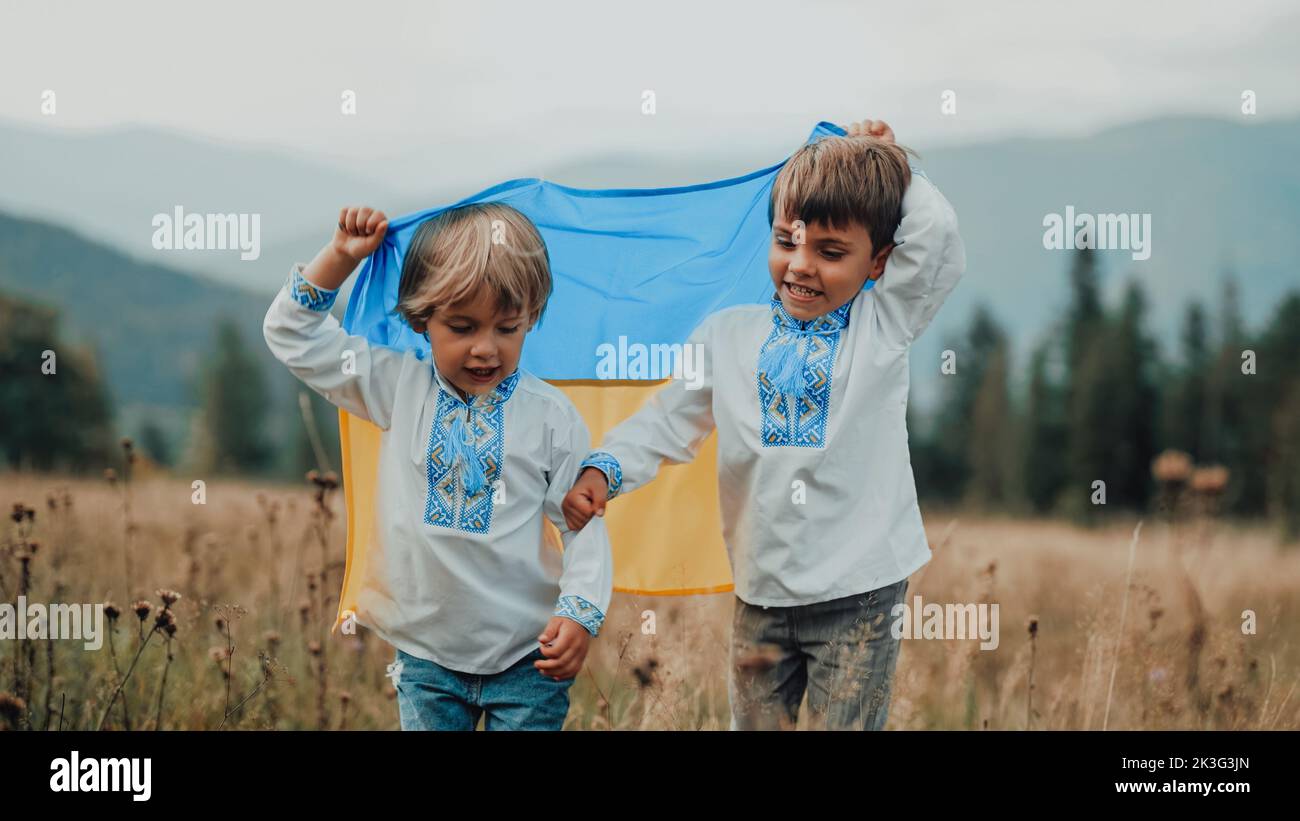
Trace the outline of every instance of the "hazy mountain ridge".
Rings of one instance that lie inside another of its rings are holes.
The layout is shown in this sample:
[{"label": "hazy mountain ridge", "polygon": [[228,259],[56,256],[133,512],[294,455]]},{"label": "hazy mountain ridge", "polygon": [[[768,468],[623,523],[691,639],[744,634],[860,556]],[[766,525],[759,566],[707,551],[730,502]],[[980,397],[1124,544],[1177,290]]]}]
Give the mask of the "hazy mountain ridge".
[{"label": "hazy mountain ridge", "polygon": [[[183,408],[193,400],[192,381],[217,314],[229,312],[263,360],[274,365],[260,340],[260,319],[293,260],[306,261],[328,237],[333,218],[344,203],[369,202],[396,215],[460,199],[512,175],[484,176],[482,185],[448,190],[431,180],[428,195],[414,171],[405,193],[281,150],[241,146],[137,129],[77,135],[0,124],[0,206],[38,221],[0,216],[0,288],[63,308],[66,327],[97,342],[118,402]],[[985,301],[1016,343],[1017,355],[1050,327],[1064,306],[1070,253],[1043,248],[1043,217],[1072,206],[1080,213],[1151,213],[1151,258],[1136,262],[1127,250],[1101,253],[1103,292],[1112,299],[1129,275],[1139,277],[1147,291],[1151,326],[1167,352],[1188,299],[1202,299],[1213,316],[1224,271],[1236,272],[1247,324],[1259,325],[1282,294],[1300,286],[1300,166],[1293,159],[1300,142],[1300,120],[1243,122],[1198,118],[1168,118],[1111,128],[1084,138],[1011,138],[982,144],[921,151],[920,164],[957,208],[968,257],[967,275],[913,352],[915,399],[923,405],[933,401],[939,351],[967,325],[974,304]],[[663,158],[597,152],[535,175],[577,187],[656,187],[722,179],[770,165],[773,158],[719,158],[704,152]],[[262,214],[261,258],[240,262],[238,251],[169,252],[152,249],[150,217],[180,204],[188,212],[253,212]]]}]

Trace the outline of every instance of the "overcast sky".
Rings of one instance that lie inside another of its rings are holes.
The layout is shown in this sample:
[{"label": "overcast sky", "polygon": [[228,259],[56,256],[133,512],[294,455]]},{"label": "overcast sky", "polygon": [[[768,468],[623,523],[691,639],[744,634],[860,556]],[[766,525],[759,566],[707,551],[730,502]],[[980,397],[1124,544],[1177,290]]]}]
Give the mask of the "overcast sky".
[{"label": "overcast sky", "polygon": [[[887,118],[905,143],[926,147],[1005,134],[1086,133],[1106,125],[1173,112],[1238,117],[1243,88],[1257,92],[1259,118],[1293,117],[1300,109],[1300,8],[1291,0],[1249,2],[992,2],[653,2],[320,2],[9,2],[0,7],[0,117],[58,129],[140,125],[343,157],[386,157],[433,145],[463,150],[467,167],[490,161],[539,167],[598,152],[644,151],[666,157],[718,140],[740,155],[782,157],[819,119]],[[339,113],[343,89],[357,92],[357,116]],[[48,88],[57,94],[56,116],[41,115],[41,94]],[[943,90],[956,91],[957,116],[939,113]],[[644,90],[655,92],[655,115],[641,113]]]}]

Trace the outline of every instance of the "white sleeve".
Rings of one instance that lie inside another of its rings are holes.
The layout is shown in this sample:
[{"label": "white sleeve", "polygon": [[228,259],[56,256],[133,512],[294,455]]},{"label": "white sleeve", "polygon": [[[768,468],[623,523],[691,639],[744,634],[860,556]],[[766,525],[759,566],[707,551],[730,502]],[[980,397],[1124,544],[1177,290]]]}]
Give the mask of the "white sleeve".
[{"label": "white sleeve", "polygon": [[589,430],[573,404],[567,403],[564,412],[557,415],[555,423],[550,426],[551,458],[544,512],[560,532],[563,544],[563,567],[560,580],[560,592],[553,615],[568,617],[580,623],[594,636],[598,634],[612,597],[613,575],[612,549],[603,517],[594,517],[578,532],[569,531],[561,507],[564,498],[579,474],[579,461],[590,446]]},{"label": "white sleeve", "polygon": [[930,181],[920,173],[915,172],[903,200],[902,219],[895,236],[896,246],[891,253],[882,276],[871,289],[876,303],[876,315],[883,337],[897,347],[907,347],[924,331],[965,270],[965,253],[955,213],[950,204]]},{"label": "white sleeve", "polygon": [[694,358],[700,371],[698,379],[673,379],[649,397],[636,413],[610,430],[599,447],[583,460],[581,468],[595,467],[605,473],[609,486],[609,498],[637,489],[653,480],[664,462],[676,464],[692,461],[716,425],[713,414],[711,361],[714,351],[712,331],[716,314],[705,319],[690,336],[686,344],[699,354]]},{"label": "white sleeve", "polygon": [[274,356],[302,381],[333,404],[386,430],[391,424],[392,407],[404,355],[395,349],[372,344],[362,336],[349,335],[329,312],[338,293],[314,285],[302,276],[303,263],[296,263],[265,316],[263,329],[266,342]]}]

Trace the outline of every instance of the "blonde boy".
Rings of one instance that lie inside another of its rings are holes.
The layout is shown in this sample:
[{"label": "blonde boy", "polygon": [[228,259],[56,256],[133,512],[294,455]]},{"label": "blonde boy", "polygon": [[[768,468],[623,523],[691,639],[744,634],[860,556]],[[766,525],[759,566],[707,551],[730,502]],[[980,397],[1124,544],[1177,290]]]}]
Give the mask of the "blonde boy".
[{"label": "blonde boy", "polygon": [[[379,531],[357,599],[357,620],[397,648],[389,673],[396,687],[402,729],[473,729],[482,716],[486,729],[561,729],[568,709],[568,691],[604,618],[612,590],[612,558],[603,522],[569,530],[559,508],[589,445],[588,428],[562,392],[518,367],[525,334],[541,316],[552,289],[547,250],[535,227],[522,213],[501,203],[466,205],[441,212],[417,228],[404,258],[396,309],[430,347],[400,352],[348,334],[328,312],[340,287],[359,262],[377,249],[389,225],[383,213],[367,208],[344,208],[333,238],[308,266],[296,265],[265,316],[264,333],[269,348],[297,377],[335,404],[383,429],[376,503]],[[562,557],[544,539],[543,516],[559,526],[564,544]]]}]

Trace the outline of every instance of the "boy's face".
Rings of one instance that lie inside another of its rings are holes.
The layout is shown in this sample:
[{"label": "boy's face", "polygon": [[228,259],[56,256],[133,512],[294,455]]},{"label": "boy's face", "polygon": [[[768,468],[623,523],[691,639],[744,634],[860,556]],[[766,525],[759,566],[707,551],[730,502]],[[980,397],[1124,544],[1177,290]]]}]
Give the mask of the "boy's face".
[{"label": "boy's face", "polygon": [[879,279],[894,245],[888,245],[875,253],[867,229],[856,223],[837,229],[823,223],[804,225],[800,220],[774,219],[769,258],[769,267],[773,282],[785,309],[795,319],[806,321],[833,311],[854,298],[868,279]]},{"label": "boy's face", "polygon": [[[440,373],[465,395],[488,393],[517,368],[527,329],[527,313],[523,311],[501,313],[493,294],[484,290],[475,299],[436,310],[427,325],[432,351]],[[417,333],[425,329],[415,326]]]}]

